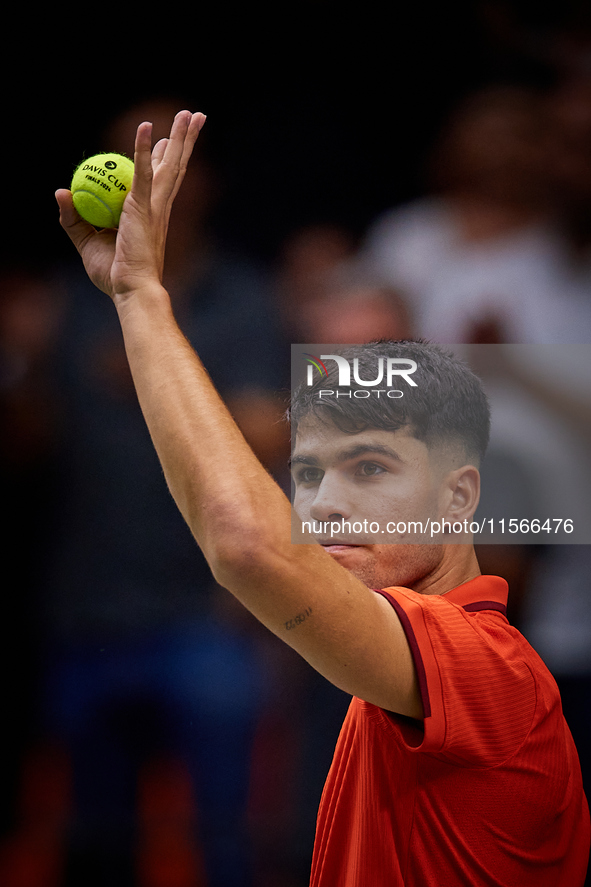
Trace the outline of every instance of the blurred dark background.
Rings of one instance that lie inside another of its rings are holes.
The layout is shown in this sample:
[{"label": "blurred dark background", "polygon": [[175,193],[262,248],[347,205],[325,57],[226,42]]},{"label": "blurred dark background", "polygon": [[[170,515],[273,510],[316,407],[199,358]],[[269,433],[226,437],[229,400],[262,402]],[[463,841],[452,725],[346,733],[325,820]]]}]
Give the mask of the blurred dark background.
[{"label": "blurred dark background", "polygon": [[[289,388],[289,342],[358,341],[415,334],[470,344],[591,341],[591,14],[587,3],[480,2],[355,5],[305,1],[293,7],[210,5],[143,10],[104,6],[57,14],[51,9],[15,11],[3,60],[3,234],[0,252],[1,485],[5,515],[2,641],[0,645],[5,749],[0,766],[0,880],[8,887],[67,887],[98,884],[161,887],[298,887],[307,883],[315,810],[347,701],[242,614],[212,582],[171,506],[137,410],[110,307],[84,284],[71,244],[59,226],[54,190],[67,186],[79,160],[101,150],[126,151],[135,107],[165,117],[173,106],[202,110],[208,117],[182,208],[176,211],[168,272],[181,320],[256,452],[285,488],[286,432],[279,420]],[[512,585],[512,617],[543,655],[558,681],[588,781],[590,731],[589,548],[539,545],[481,546],[482,570],[504,575]],[[563,426],[588,442],[591,410],[588,392],[563,404],[520,376],[524,392],[548,409],[548,427]],[[491,465],[509,486],[532,481],[525,469],[552,453],[526,454],[510,434],[501,435]],[[582,492],[590,482],[589,463],[574,444]],[[532,488],[540,500],[554,492],[534,477]],[[240,351],[245,377],[225,358]],[[480,286],[482,300],[457,301]],[[515,407],[500,400],[501,419]],[[425,269],[442,248],[430,278]]]},{"label": "blurred dark background", "polygon": [[[223,228],[255,251],[271,255],[294,225],[318,216],[339,219],[360,231],[378,211],[415,194],[422,186],[423,161],[444,117],[463,94],[492,80],[546,84],[557,74],[551,42],[563,27],[580,35],[589,28],[584,3],[541,5],[526,1],[519,3],[398,4],[391,9],[370,5],[367,9],[324,2],[304,3],[296,9],[271,11],[255,4],[246,9],[201,4],[190,16],[178,6],[138,23],[125,6],[112,13],[102,9],[95,22],[55,18],[52,12],[40,10],[31,32],[23,20],[15,36],[15,57],[3,62],[5,136],[2,146],[5,206],[11,206],[6,257],[50,259],[68,250],[54,224],[53,189],[66,183],[83,155],[95,152],[98,136],[117,110],[140,98],[171,92],[187,96],[209,116],[209,133],[228,182]],[[20,227],[34,221],[44,232],[32,250]]]}]

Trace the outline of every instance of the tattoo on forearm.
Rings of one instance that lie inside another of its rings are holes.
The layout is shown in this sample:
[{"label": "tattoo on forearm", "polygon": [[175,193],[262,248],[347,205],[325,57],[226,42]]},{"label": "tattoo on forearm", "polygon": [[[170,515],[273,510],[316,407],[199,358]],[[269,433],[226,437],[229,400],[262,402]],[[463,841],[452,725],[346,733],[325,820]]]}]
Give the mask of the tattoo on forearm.
[{"label": "tattoo on forearm", "polygon": [[304,622],[308,618],[312,615],[312,610],[309,606],[306,610],[296,616],[292,619],[285,622],[284,625],[286,630],[290,630],[296,628]]}]

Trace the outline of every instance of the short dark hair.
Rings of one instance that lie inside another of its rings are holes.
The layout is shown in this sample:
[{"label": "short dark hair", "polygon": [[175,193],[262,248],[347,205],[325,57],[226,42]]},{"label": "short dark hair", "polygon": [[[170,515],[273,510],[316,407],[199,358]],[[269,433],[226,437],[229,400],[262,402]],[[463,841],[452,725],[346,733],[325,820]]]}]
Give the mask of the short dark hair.
[{"label": "short dark hair", "polygon": [[[404,393],[402,397],[374,396],[345,396],[355,385],[346,390],[339,386],[337,361],[326,361],[327,375],[317,376],[312,385],[300,384],[293,394],[288,414],[294,435],[300,422],[309,415],[334,424],[339,430],[353,434],[372,428],[395,431],[406,426],[414,437],[426,443],[429,448],[448,443],[461,444],[468,459],[481,460],[487,448],[490,431],[490,409],[481,381],[463,360],[438,345],[418,339],[398,341],[379,341],[366,344],[332,348],[332,353],[345,357],[351,364],[357,358],[359,378],[366,380],[375,378],[379,358],[396,358],[416,361],[417,368],[411,376],[417,387],[412,387],[402,380],[399,384]],[[342,392],[341,396],[318,396],[321,389]]]}]

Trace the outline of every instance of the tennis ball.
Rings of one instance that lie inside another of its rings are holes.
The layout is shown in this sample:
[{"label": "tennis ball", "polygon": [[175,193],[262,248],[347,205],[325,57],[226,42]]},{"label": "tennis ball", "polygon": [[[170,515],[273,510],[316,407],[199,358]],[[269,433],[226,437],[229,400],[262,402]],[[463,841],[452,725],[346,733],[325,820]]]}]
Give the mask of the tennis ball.
[{"label": "tennis ball", "polygon": [[122,155],[114,153],[103,153],[91,157],[83,161],[74,172],[70,189],[72,193],[74,206],[80,215],[88,222],[98,228],[116,228],[119,223],[124,201],[131,188],[134,168],[133,161]]}]

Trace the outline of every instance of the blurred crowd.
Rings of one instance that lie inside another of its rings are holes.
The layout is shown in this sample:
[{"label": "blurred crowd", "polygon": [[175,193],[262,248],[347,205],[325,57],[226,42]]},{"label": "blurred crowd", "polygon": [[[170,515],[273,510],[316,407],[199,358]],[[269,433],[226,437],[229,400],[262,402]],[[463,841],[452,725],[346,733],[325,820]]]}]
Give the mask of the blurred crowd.
[{"label": "blurred crowd", "polygon": [[[0,881],[3,885],[147,887],[299,887],[307,882],[316,807],[348,700],[263,629],[213,579],[169,495],[138,407],[113,306],[87,282],[74,256],[40,277],[25,267],[3,271],[0,289],[1,472],[9,523],[6,550],[16,569],[6,603],[3,686],[11,721],[10,751],[4,762]],[[262,263],[215,240],[208,223],[219,195],[219,171],[206,148],[197,151],[173,212],[165,274],[179,324],[200,355],[255,453],[289,494],[289,430],[283,418],[289,395],[290,342],[343,344],[414,337],[464,346],[487,384],[493,410],[491,481],[510,498],[521,488],[553,519],[591,503],[591,371],[583,349],[557,373],[553,363],[520,361],[509,348],[503,361],[484,359],[473,345],[591,345],[591,49],[571,50],[550,87],[507,83],[485,85],[461,98],[447,117],[425,165],[422,194],[379,212],[360,236],[336,219],[302,226],[287,234],[273,262]],[[509,579],[511,617],[543,656],[562,689],[565,712],[578,745],[588,790],[591,729],[591,547],[587,545],[479,545],[481,568]],[[177,105],[161,100],[128,110],[112,122],[103,142],[129,154],[136,123],[153,118],[156,138],[165,134]]]}]

